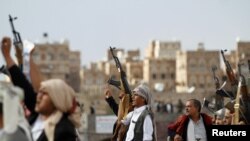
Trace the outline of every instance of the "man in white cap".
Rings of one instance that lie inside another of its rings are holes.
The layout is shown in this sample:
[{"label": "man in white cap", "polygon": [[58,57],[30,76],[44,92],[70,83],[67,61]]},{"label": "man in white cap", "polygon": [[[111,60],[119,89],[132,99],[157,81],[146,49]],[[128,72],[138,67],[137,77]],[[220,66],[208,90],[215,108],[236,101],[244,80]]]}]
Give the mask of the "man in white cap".
[{"label": "man in white cap", "polygon": [[133,105],[134,106],[134,110],[128,114],[124,120],[122,122],[125,124],[129,124],[129,128],[126,135],[126,141],[130,141],[134,140],[139,141],[148,141],[155,140],[154,131],[153,117],[152,113],[150,109],[151,99],[151,94],[148,87],[145,85],[141,84],[133,90],[132,106]]},{"label": "man in white cap", "polygon": [[216,116],[215,124],[218,125],[223,125],[223,121],[225,114],[225,112],[226,108],[221,108],[223,109],[220,109],[215,112]]}]

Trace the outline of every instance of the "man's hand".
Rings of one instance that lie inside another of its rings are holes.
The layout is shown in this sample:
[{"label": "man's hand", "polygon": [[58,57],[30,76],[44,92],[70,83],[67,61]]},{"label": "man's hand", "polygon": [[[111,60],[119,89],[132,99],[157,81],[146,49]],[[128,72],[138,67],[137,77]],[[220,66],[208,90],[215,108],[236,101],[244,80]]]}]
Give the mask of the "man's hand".
[{"label": "man's hand", "polygon": [[182,141],[182,137],[178,134],[176,134],[174,138],[174,141]]},{"label": "man's hand", "polygon": [[11,44],[11,39],[8,37],[4,37],[2,40],[1,48],[3,56],[6,58],[10,58]]},{"label": "man's hand", "polygon": [[2,53],[6,62],[7,66],[7,68],[9,68],[14,65],[15,65],[15,63],[10,54],[11,50],[11,43],[12,45],[11,40],[9,37],[5,37],[2,39],[1,46]]},{"label": "man's hand", "polygon": [[124,91],[120,91],[119,96],[120,101],[125,95]]},{"label": "man's hand", "polygon": [[106,98],[108,98],[112,96],[112,92],[109,84],[106,84],[104,87],[104,93]]}]

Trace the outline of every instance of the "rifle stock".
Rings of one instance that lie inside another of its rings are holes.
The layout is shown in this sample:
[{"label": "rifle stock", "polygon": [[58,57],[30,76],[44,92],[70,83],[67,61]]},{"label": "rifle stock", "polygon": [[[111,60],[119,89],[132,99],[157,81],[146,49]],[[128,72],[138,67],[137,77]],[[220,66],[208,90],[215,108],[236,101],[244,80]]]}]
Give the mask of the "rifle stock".
[{"label": "rifle stock", "polygon": [[2,65],[0,68],[0,73],[2,73],[8,76],[9,76],[9,73],[7,68],[5,67],[7,66]]},{"label": "rifle stock", "polygon": [[113,77],[110,77],[107,82],[107,83],[116,87],[121,90],[121,85],[120,81],[114,80]]}]

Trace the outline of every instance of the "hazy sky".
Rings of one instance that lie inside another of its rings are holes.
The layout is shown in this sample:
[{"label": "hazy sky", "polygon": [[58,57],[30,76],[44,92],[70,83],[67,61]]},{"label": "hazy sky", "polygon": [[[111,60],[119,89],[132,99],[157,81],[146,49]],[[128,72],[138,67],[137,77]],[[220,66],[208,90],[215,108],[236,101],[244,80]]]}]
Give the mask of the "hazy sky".
[{"label": "hazy sky", "polygon": [[[9,24],[8,15],[17,16],[18,20],[15,23],[15,27],[20,32],[23,39],[27,39],[31,41],[41,40],[44,32],[47,32],[51,41],[58,41],[64,38],[69,39],[71,50],[77,50],[81,51],[81,60],[83,65],[101,60],[105,57],[106,51],[110,45],[127,49],[140,49],[142,56],[150,40],[155,39],[166,41],[170,41],[174,39],[181,41],[182,49],[187,50],[196,49],[198,43],[203,42],[206,49],[235,49],[236,45],[236,38],[240,36],[240,39],[250,41],[250,0],[0,0],[0,37],[7,35],[12,37],[11,29]],[[3,62],[2,57],[0,54],[0,66]]]}]

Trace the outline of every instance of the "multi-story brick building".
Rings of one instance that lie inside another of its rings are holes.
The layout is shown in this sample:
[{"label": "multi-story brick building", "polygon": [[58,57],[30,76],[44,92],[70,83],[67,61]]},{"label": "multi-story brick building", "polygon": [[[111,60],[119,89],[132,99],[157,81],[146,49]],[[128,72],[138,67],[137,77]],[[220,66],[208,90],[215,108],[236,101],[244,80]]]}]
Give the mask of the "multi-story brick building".
[{"label": "multi-story brick building", "polygon": [[[107,110],[107,105],[104,99],[104,86],[107,82],[108,77],[102,69],[103,65],[102,63],[91,63],[89,68],[86,67],[82,68],[81,74],[82,80],[81,90],[83,98],[83,102],[85,106],[86,110],[89,110],[89,107],[92,106],[98,114],[105,113]],[[88,112],[90,112],[89,111],[85,111]]]},{"label": "multi-story brick building", "polygon": [[151,40],[146,50],[146,51],[143,68],[143,78],[146,83],[148,83],[151,88],[154,92],[154,96],[156,100],[163,100],[164,98],[163,96],[167,97],[167,94],[174,93],[175,93],[176,65],[176,52],[180,50],[181,50],[181,43],[178,41],[167,41]]},{"label": "multi-story brick building", "polygon": [[69,85],[73,87],[76,92],[79,92],[81,83],[80,78],[80,52],[78,51],[70,51],[69,47],[69,43],[66,41],[62,43],[49,43],[35,44],[35,50],[32,57],[33,57],[34,61],[38,66],[39,67],[43,77],[46,81],[46,79],[57,78],[65,80]]},{"label": "multi-story brick building", "polygon": [[249,77],[250,67],[249,68],[250,64],[250,42],[248,41],[249,42],[245,41],[238,41],[237,44],[237,49],[236,62],[237,62],[241,64],[242,64],[241,67],[241,72],[245,77]]},{"label": "multi-story brick building", "polygon": [[166,41],[152,40],[149,44],[145,51],[145,58],[164,58],[168,60],[175,60],[176,58],[176,51],[181,50],[181,43],[178,41]]},{"label": "multi-story brick building", "polygon": [[138,49],[134,50],[128,50],[126,54],[125,55],[125,59],[126,71],[125,69],[127,76],[128,82],[130,82],[130,85],[133,87],[139,84],[143,79],[143,61],[139,58],[141,57],[140,54],[140,50]]},{"label": "multi-story brick building", "polygon": [[143,68],[143,80],[147,83],[148,83],[152,91],[156,94],[154,97],[157,100],[162,100],[164,95],[162,94],[165,94],[165,98],[169,93],[175,93],[175,76],[176,78],[175,69],[175,60],[159,59],[152,58],[150,59],[145,59],[143,63],[144,63]]},{"label": "multi-story brick building", "polygon": [[214,82],[212,72],[211,70],[212,66],[217,66],[215,67],[220,68],[220,56],[219,51],[215,51],[207,50],[202,46],[204,45],[200,43],[197,50],[195,51],[181,51],[177,52],[176,65],[176,88],[177,92],[187,92],[191,88],[195,88],[195,91],[199,93],[207,93],[211,92],[211,93],[215,91]]}]

